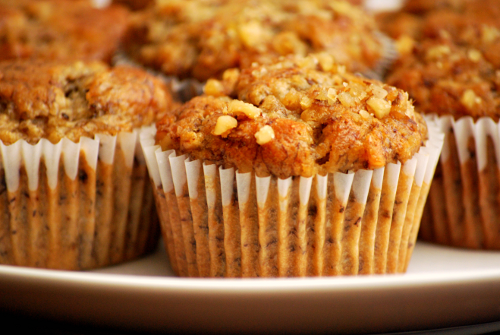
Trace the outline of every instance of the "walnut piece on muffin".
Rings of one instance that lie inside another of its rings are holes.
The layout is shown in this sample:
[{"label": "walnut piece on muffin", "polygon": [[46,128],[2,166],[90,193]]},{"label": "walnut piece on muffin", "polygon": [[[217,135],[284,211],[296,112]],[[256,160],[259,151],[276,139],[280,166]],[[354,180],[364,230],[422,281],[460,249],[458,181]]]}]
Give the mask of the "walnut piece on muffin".
[{"label": "walnut piece on muffin", "polygon": [[325,0],[306,1],[256,0],[233,1],[229,0],[175,0],[177,1],[160,2],[152,8],[136,15],[132,20],[132,27],[125,46],[130,57],[142,64],[167,74],[181,78],[193,78],[204,81],[212,77],[220,77],[225,70],[234,67],[248,68],[253,62],[270,63],[275,57],[291,54],[305,55],[309,53],[325,51],[331,54],[337,62],[345,64],[349,70],[362,72],[375,69],[385,56],[383,44],[377,32],[373,17],[358,6],[344,0],[329,1]]},{"label": "walnut piece on muffin", "polygon": [[69,59],[98,60],[109,62],[120,44],[128,25],[128,12],[125,8],[118,6],[111,6],[100,9],[94,8],[90,1],[39,0],[35,1],[24,0],[16,1],[0,0],[0,60],[23,58],[43,59],[48,61]]},{"label": "walnut piece on muffin", "polygon": [[55,144],[64,137],[76,142],[83,136],[91,137],[95,134],[115,135],[120,132],[128,132],[135,128],[154,123],[172,105],[172,99],[162,82],[153,76],[141,70],[124,66],[112,68],[101,62],[52,62],[16,60],[0,62],[0,139],[6,146],[22,139],[34,145],[43,137]]},{"label": "walnut piece on muffin", "polygon": [[234,167],[243,172],[255,171],[258,176],[274,175],[283,178],[366,169],[374,169],[399,161],[404,162],[412,157],[424,143],[427,129],[421,116],[415,112],[407,93],[386,84],[347,73],[344,66],[336,64],[330,55],[324,53],[302,57],[281,58],[268,65],[256,65],[241,71],[229,70],[222,81],[211,80],[207,84],[207,94],[191,100],[157,123],[157,141],[163,149],[174,149],[191,157],[227,167]]}]

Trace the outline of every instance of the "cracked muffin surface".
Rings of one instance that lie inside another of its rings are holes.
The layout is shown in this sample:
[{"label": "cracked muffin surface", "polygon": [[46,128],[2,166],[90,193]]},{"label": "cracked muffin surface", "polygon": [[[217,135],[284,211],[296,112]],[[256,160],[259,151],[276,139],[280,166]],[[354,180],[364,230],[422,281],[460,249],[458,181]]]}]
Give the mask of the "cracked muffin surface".
[{"label": "cracked muffin surface", "polygon": [[422,117],[415,111],[405,92],[383,83],[347,73],[344,66],[336,64],[331,56],[323,53],[306,57],[292,57],[282,58],[268,65],[256,65],[241,71],[232,69],[225,72],[222,81],[210,79],[205,87],[205,95],[193,99],[175,110],[157,123],[157,142],[163,150],[174,149],[191,157],[226,167],[234,167],[243,172],[255,171],[258,176],[274,175],[284,179],[293,176],[311,176],[317,173],[344,172],[361,169],[375,169],[399,161],[404,162],[412,157],[424,143],[427,129]]},{"label": "cracked muffin surface", "polygon": [[128,10],[119,6],[112,6],[100,9],[93,7],[90,1],[36,0],[22,0],[16,1],[0,0],[0,60],[26,58],[51,60],[99,60],[110,62],[113,55],[120,43],[128,24]]},{"label": "cracked muffin surface", "polygon": [[55,144],[65,136],[76,143],[83,136],[93,137],[97,133],[111,135],[153,123],[171,107],[172,100],[163,82],[141,70],[124,66],[112,68],[101,62],[65,62],[50,63],[39,61],[25,61],[17,60],[0,62],[0,140],[7,145],[23,139],[32,144],[37,143],[41,138],[45,138]]},{"label": "cracked muffin surface", "polygon": [[132,30],[127,38],[126,48],[129,56],[140,63],[169,75],[185,78],[193,78],[204,81],[212,77],[220,77],[226,69],[236,67],[249,67],[253,62],[266,63],[271,62],[274,57],[292,54],[305,55],[312,52],[328,51],[340,63],[345,64],[349,70],[362,72],[375,69],[384,56],[384,47],[376,31],[376,26],[373,17],[360,7],[343,0],[286,1],[276,0],[245,0],[241,1],[229,0],[176,0],[178,1],[159,2],[156,6],[137,15],[131,21]]}]

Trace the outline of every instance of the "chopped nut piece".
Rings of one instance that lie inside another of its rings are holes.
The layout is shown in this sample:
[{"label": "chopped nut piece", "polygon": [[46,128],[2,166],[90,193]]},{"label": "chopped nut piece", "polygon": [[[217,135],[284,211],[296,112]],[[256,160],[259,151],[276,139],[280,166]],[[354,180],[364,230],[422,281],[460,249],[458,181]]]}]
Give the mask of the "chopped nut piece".
[{"label": "chopped nut piece", "polygon": [[326,53],[320,53],[315,56],[318,58],[319,63],[321,67],[324,71],[331,71],[335,63],[333,57],[330,55]]},{"label": "chopped nut piece", "polygon": [[481,60],[482,56],[481,52],[475,49],[470,49],[469,51],[468,49],[468,54],[467,54],[469,59],[474,62],[477,62]]},{"label": "chopped nut piece", "polygon": [[346,92],[340,92],[342,93],[338,94],[338,98],[342,105],[346,107],[351,107],[355,105],[356,103],[356,98],[351,95],[350,93]]},{"label": "chopped nut piece", "polygon": [[253,47],[259,44],[265,37],[265,33],[261,24],[257,21],[251,21],[238,27],[239,31],[239,35],[243,43],[248,47]]},{"label": "chopped nut piece", "polygon": [[341,15],[350,16],[355,16],[353,15],[354,7],[350,3],[342,1],[332,1],[330,5],[332,9],[336,12]]},{"label": "chopped nut piece", "polygon": [[371,85],[370,87],[373,95],[378,98],[383,99],[387,97],[388,93],[386,90],[379,86],[375,85]]},{"label": "chopped nut piece", "polygon": [[208,95],[217,96],[225,95],[224,94],[224,88],[221,82],[217,80],[213,79],[209,79],[205,85],[204,88],[204,93]]},{"label": "chopped nut piece", "polygon": [[389,114],[391,109],[391,102],[385,100],[380,98],[375,97],[371,97],[371,98],[367,100],[367,104],[373,111],[375,115],[378,119],[382,119],[383,118]]},{"label": "chopped nut piece", "polygon": [[250,119],[254,119],[259,116],[261,115],[261,110],[257,107],[249,103],[246,103],[240,100],[234,100],[229,103],[228,108],[228,112],[230,113],[237,114],[242,113],[249,117]]},{"label": "chopped nut piece", "polygon": [[467,89],[463,94],[460,100],[460,101],[463,105],[469,109],[473,109],[475,105],[481,103],[481,98],[477,96],[473,90],[469,89]]},{"label": "chopped nut piece", "polygon": [[313,100],[306,96],[305,96],[301,99],[300,104],[301,106],[303,110],[305,110],[312,106]]},{"label": "chopped nut piece", "polygon": [[439,45],[428,50],[426,56],[430,59],[435,59],[440,58],[446,55],[450,54],[451,51],[449,47],[445,45]]},{"label": "chopped nut piece", "polygon": [[415,42],[411,37],[407,35],[402,35],[396,42],[396,48],[400,55],[401,54],[408,54],[412,51],[415,44]]},{"label": "chopped nut piece", "polygon": [[267,125],[263,127],[256,133],[255,132],[255,137],[258,144],[261,145],[265,144],[271,141],[275,138],[275,134],[273,129],[271,126]]},{"label": "chopped nut piece", "polygon": [[360,110],[359,113],[363,118],[368,119],[372,117],[366,110]]},{"label": "chopped nut piece", "polygon": [[329,104],[332,105],[337,101],[337,92],[334,88],[330,88],[328,89],[328,93],[327,95]]},{"label": "chopped nut piece", "polygon": [[216,125],[213,132],[214,135],[222,135],[234,128],[236,128],[238,123],[236,119],[231,116],[227,115],[223,115],[218,118],[217,121]]},{"label": "chopped nut piece", "polygon": [[237,68],[233,68],[225,71],[224,70],[223,76],[223,80],[226,81],[228,80],[232,82],[237,80],[240,74],[240,70]]},{"label": "chopped nut piece", "polygon": [[486,25],[485,24],[482,28],[482,41],[487,44],[492,42],[496,39],[500,37],[500,30],[497,28],[492,26]]}]

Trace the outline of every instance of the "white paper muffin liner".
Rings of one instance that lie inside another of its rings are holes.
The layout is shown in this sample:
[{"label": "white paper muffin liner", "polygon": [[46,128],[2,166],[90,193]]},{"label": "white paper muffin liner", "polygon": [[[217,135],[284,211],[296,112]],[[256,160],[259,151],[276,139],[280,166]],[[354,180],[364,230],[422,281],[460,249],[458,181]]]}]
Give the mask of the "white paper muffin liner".
[{"label": "white paper muffin liner", "polygon": [[0,142],[0,264],[5,264],[55,269],[78,270],[100,267],[135,258],[154,248],[159,234],[157,221],[154,214],[154,201],[143,154],[138,140],[140,129],[130,133],[121,133],[116,136],[96,135],[94,139],[82,137],[77,144],[65,138],[55,145],[43,138],[37,145],[32,145],[23,140],[7,146]]},{"label": "white paper muffin liner", "polygon": [[432,117],[445,135],[443,150],[439,165],[431,189],[420,234],[421,239],[451,246],[479,249],[500,249],[500,123],[486,117],[478,119],[475,123],[471,117],[465,117],[455,120],[450,116],[436,117]]},{"label": "white paper muffin liner", "polygon": [[178,275],[193,277],[264,277],[323,276],[405,272],[412,254],[424,205],[442,146],[443,137],[436,126],[430,125],[430,140],[412,159],[403,164],[390,164],[374,171],[362,170],[352,173],[331,173],[326,176],[298,177],[283,179],[272,177],[260,178],[251,173],[240,173],[234,170],[205,164],[198,160],[192,161],[184,155],[178,156],[172,151],[163,151],[154,142],[155,128],[142,132],[141,140],[153,186],[162,229],[171,266]]}]

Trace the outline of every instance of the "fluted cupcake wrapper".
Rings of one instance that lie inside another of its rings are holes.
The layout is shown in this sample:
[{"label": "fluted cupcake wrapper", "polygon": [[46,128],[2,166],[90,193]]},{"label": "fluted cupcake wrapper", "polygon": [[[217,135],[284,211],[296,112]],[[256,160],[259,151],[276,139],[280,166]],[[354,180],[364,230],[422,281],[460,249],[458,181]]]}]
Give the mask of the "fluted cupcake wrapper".
[{"label": "fluted cupcake wrapper", "polygon": [[6,264],[57,269],[78,270],[99,267],[132,259],[154,248],[159,233],[154,213],[154,201],[144,158],[138,139],[140,130],[130,133],[121,133],[117,136],[96,135],[94,139],[83,137],[77,144],[65,138],[55,145],[43,138],[36,146],[22,140],[8,146],[0,142],[0,264]]},{"label": "fluted cupcake wrapper", "polygon": [[176,156],[175,151],[163,151],[154,144],[154,129],[144,133],[141,141],[154,187],[156,200],[167,250],[173,270],[180,276],[199,277],[272,277],[345,275],[405,272],[412,254],[424,205],[441,148],[442,138],[434,127],[429,127],[432,139],[412,159],[403,164],[391,164],[376,170],[361,170],[354,173],[332,173],[325,176],[280,178],[270,177],[260,178],[251,173],[240,173],[234,170],[205,164],[198,160],[192,161],[184,155]]},{"label": "fluted cupcake wrapper", "polygon": [[445,134],[445,138],[442,155],[430,193],[430,197],[422,225],[420,237],[425,240],[453,246],[480,249],[493,249],[500,250],[500,124],[489,118],[481,118],[475,122],[471,117],[464,117],[455,121],[450,115],[441,117],[433,116],[440,128]]}]

